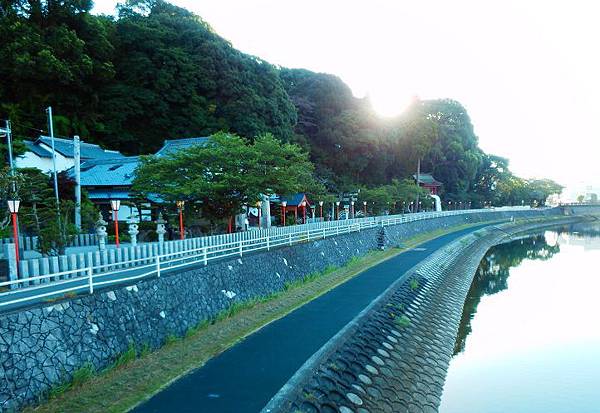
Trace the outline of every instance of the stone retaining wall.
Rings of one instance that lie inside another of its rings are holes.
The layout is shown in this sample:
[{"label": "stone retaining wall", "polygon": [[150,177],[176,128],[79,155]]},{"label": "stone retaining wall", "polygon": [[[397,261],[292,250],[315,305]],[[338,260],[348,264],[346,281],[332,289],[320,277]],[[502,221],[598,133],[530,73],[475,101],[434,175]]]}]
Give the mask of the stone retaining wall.
[{"label": "stone retaining wall", "polygon": [[[437,412],[440,403],[447,369],[452,356],[465,298],[480,260],[491,246],[509,239],[516,233],[544,226],[539,224],[506,224],[488,227],[466,236],[441,249],[409,271],[335,336],[303,366],[265,407],[262,413],[305,412],[338,412],[345,413],[368,412]],[[570,223],[573,219],[564,219],[563,223]]]},{"label": "stone retaining wall", "polygon": [[[98,371],[109,365],[133,343],[138,346],[147,345],[154,349],[161,346],[169,335],[180,336],[203,320],[211,319],[234,303],[268,295],[283,289],[286,283],[300,279],[308,274],[322,271],[329,266],[342,266],[355,256],[361,256],[377,248],[382,229],[378,228],[340,236],[211,264],[207,267],[199,266],[183,269],[177,274],[142,281],[137,284],[63,301],[52,305],[41,306],[16,313],[0,315],[0,411],[8,411],[36,401],[54,386],[70,379],[76,370],[90,362]],[[439,218],[413,222],[385,228],[388,244],[396,244],[413,235],[431,230],[485,219],[492,220],[555,214],[560,211],[541,211],[501,212]]]}]

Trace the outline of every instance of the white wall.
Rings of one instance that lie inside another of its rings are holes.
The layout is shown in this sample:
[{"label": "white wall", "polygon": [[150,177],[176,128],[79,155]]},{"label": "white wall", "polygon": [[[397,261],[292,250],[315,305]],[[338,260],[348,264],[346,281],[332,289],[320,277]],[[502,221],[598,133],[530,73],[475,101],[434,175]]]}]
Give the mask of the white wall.
[{"label": "white wall", "polygon": [[[51,173],[53,169],[52,158],[43,158],[32,152],[26,152],[25,154],[18,156],[15,160],[15,164],[17,168],[36,168],[45,173]],[[56,164],[57,172],[65,171],[74,165],[74,160],[71,158],[67,158],[56,152]]]}]

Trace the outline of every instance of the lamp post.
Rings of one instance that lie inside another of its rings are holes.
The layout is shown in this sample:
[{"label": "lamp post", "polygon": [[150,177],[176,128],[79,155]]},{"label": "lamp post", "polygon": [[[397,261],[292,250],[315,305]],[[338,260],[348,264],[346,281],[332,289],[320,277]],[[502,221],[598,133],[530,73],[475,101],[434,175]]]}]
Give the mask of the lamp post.
[{"label": "lamp post", "polygon": [[302,204],[303,212],[303,224],[306,224],[306,201],[302,201],[301,206]]},{"label": "lamp post", "polygon": [[18,233],[17,216],[20,205],[20,200],[14,199],[7,201],[10,214],[11,214],[13,229],[13,235],[15,246],[16,259],[17,269],[19,268],[18,263],[19,265],[19,244]]},{"label": "lamp post", "polygon": [[185,204],[185,201],[181,200],[180,201],[176,201],[176,203],[178,211],[179,219],[180,239],[183,240],[184,238],[184,231],[183,212]]},{"label": "lamp post", "polygon": [[117,248],[121,247],[120,246],[119,238],[118,221],[118,213],[120,206],[120,200],[111,200],[110,203],[111,203],[111,207],[113,214],[113,218],[115,229],[115,239]]},{"label": "lamp post", "polygon": [[363,201],[363,204],[364,216],[367,217],[367,201]]},{"label": "lamp post", "polygon": [[448,201],[448,210],[451,210],[452,201]]},{"label": "lamp post", "polygon": [[282,226],[285,226],[286,224],[286,211],[287,201],[283,201],[281,202],[282,208]]},{"label": "lamp post", "polygon": [[339,210],[340,201],[336,201],[336,220],[339,220],[340,219]]},{"label": "lamp post", "polygon": [[323,206],[324,202],[323,201],[319,201],[320,213],[320,217],[322,221],[323,219]]},{"label": "lamp post", "polygon": [[355,208],[354,210],[355,201],[351,201],[351,214],[350,214],[352,218],[355,218]]}]

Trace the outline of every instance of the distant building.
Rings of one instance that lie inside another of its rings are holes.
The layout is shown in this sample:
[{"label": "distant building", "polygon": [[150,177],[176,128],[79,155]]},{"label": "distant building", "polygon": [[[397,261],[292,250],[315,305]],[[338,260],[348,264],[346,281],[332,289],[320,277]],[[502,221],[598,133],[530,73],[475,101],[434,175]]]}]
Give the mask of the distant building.
[{"label": "distant building", "polygon": [[[438,195],[439,189],[442,185],[442,183],[438,181],[429,173],[419,173],[419,180],[418,184],[422,187],[427,189],[433,195]],[[417,181],[417,176],[416,174],[412,176],[414,180]]]},{"label": "distant building", "polygon": [[[89,159],[84,162],[82,154],[81,175],[81,187],[87,192],[89,199],[95,203],[108,209],[110,204],[110,200],[117,200],[125,201],[132,200],[135,195],[131,192],[136,169],[139,164],[139,156],[127,157],[123,156],[103,159]],[[206,144],[208,138],[202,137],[173,140],[166,140],[163,146],[155,155],[161,157],[170,155],[180,150],[184,150],[193,146]],[[138,214],[137,208],[123,204],[119,213],[119,219],[123,220]],[[161,201],[158,197],[148,200],[157,203]],[[145,214],[142,219],[150,219],[149,215]],[[75,170],[70,169],[69,173],[72,177]]]},{"label": "distant building", "polygon": [[[15,164],[17,168],[36,168],[46,173],[50,172],[53,170],[51,137],[42,136],[34,141],[22,141],[28,150],[22,155],[16,157]],[[58,172],[64,171],[74,166],[74,145],[73,140],[62,138],[55,138],[54,142],[56,158],[56,168]],[[111,159],[124,157],[120,152],[111,150],[106,150],[97,145],[80,141],[80,152],[82,162],[88,160]]]}]

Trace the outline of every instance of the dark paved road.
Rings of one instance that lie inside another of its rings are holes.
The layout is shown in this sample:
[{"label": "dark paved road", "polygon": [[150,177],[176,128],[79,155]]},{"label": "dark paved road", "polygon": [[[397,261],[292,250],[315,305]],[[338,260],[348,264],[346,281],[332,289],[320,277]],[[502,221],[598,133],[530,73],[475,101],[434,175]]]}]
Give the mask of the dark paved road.
[{"label": "dark paved road", "polygon": [[206,363],[203,367],[178,380],[169,387],[132,411],[136,413],[191,412],[206,413],[230,413],[259,412],[270,399],[307,360],[394,281],[412,267],[436,250],[459,237],[490,224],[484,224],[442,236],[422,245],[417,249],[402,254],[376,266],[258,331],[233,347]]}]

